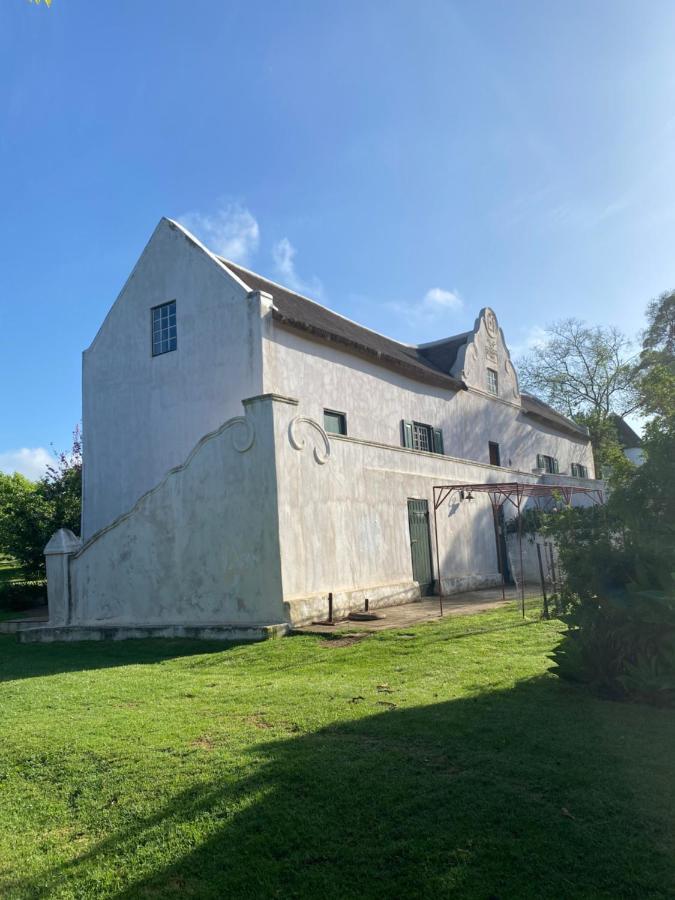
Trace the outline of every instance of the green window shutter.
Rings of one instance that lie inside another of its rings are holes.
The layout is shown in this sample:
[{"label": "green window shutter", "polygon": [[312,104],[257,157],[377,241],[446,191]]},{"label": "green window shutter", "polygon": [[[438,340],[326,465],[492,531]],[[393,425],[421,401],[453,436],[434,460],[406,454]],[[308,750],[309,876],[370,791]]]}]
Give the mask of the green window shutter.
[{"label": "green window shutter", "polygon": [[433,441],[433,452],[443,455],[444,454],[443,441],[443,435],[441,429],[432,429]]},{"label": "green window shutter", "polygon": [[412,422],[402,420],[401,425],[401,432],[402,446],[413,449],[413,435]]},{"label": "green window shutter", "polygon": [[553,473],[559,473],[559,467],[558,460],[554,458],[553,457],[552,463]]},{"label": "green window shutter", "polygon": [[537,468],[545,468],[545,463],[542,455],[541,454],[537,454]]}]

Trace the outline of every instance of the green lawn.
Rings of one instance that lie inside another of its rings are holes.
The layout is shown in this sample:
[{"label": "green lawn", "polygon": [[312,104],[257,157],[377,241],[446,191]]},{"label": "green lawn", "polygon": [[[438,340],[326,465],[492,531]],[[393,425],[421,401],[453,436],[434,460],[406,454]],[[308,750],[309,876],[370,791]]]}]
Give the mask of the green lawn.
[{"label": "green lawn", "polygon": [[0,554],[0,586],[11,581],[20,579],[22,575],[21,569],[14,559]]},{"label": "green lawn", "polygon": [[675,897],[675,714],[671,711],[597,700],[547,674],[547,655],[558,639],[561,624],[519,619],[513,608],[370,637],[355,644],[303,635],[263,644],[231,646],[172,641],[19,646],[12,637],[0,637],[0,897],[166,897],[457,898]]}]

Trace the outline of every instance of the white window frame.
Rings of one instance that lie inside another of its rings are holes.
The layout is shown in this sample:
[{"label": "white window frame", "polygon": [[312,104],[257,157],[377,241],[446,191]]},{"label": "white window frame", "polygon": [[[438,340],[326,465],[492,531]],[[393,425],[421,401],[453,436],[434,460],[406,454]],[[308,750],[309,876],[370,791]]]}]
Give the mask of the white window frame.
[{"label": "white window frame", "polygon": [[151,351],[153,357],[177,350],[176,300],[172,300],[151,308]]},{"label": "white window frame", "polygon": [[497,370],[487,366],[487,388],[489,393],[495,396],[499,396],[499,379]]}]

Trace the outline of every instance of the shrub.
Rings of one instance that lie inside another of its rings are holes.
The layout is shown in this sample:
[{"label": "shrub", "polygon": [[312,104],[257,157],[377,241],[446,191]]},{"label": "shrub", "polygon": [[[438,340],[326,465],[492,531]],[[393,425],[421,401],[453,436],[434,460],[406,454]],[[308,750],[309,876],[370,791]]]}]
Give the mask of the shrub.
[{"label": "shrub", "polygon": [[39,579],[38,581],[22,582],[17,581],[0,584],[0,610],[9,611],[21,611],[45,605],[47,601],[47,586],[45,581]]},{"label": "shrub", "polygon": [[569,627],[562,641],[551,657],[554,661],[553,672],[563,678],[587,684],[605,696],[636,699],[660,705],[675,705],[675,585],[666,591],[629,588],[602,596],[579,599],[563,618]]}]

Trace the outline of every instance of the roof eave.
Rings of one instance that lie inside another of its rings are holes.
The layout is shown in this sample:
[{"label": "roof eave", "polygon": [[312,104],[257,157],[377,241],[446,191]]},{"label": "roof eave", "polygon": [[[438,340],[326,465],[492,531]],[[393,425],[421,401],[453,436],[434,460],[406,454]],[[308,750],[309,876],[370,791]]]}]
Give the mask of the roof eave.
[{"label": "roof eave", "polygon": [[577,438],[589,440],[589,431],[582,426],[578,426],[573,423],[567,424],[537,411],[522,409],[524,414],[544,424],[548,427],[572,435]]}]

